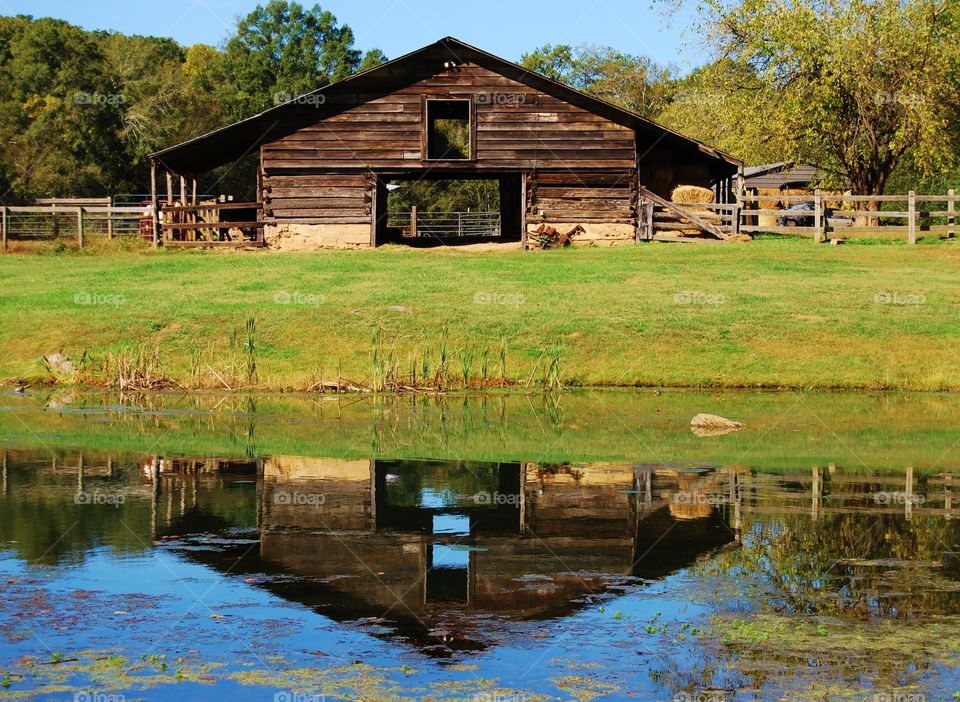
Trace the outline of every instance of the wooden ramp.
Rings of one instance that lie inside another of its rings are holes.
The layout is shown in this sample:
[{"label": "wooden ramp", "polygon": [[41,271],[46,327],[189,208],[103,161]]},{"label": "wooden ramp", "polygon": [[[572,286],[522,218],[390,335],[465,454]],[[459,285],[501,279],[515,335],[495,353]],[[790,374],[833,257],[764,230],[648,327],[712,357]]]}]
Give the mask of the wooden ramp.
[{"label": "wooden ramp", "polygon": [[[735,204],[697,203],[674,203],[645,188],[640,187],[640,202],[642,239],[650,241],[673,241],[694,242],[704,240],[697,238],[697,234],[707,234],[715,241],[724,241],[739,233],[739,207]],[[696,230],[690,237],[680,236],[677,232],[686,232]]]}]

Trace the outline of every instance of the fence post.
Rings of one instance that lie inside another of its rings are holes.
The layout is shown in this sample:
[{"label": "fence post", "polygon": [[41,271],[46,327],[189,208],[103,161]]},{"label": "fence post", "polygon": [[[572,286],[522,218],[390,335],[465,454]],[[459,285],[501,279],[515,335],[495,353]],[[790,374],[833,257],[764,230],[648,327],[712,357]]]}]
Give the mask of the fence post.
[{"label": "fence post", "polygon": [[825,221],[823,205],[823,199],[821,190],[817,189],[814,196],[815,212],[814,216],[815,236],[815,243],[819,244],[823,242],[825,237]]},{"label": "fence post", "polygon": [[156,173],[157,169],[157,165],[155,160],[151,160],[151,211],[152,245],[158,248],[160,239],[159,222],[159,210]]},{"label": "fence post", "polygon": [[0,207],[0,213],[2,213],[2,239],[3,251],[6,252],[8,243],[8,212],[7,207],[4,205]]},{"label": "fence post", "polygon": [[651,200],[647,199],[646,202],[647,241],[653,241],[655,236],[655,203]]},{"label": "fence post", "polygon": [[947,222],[948,227],[947,234],[947,238],[955,238],[955,233],[954,227],[955,225],[955,218],[954,214],[956,210],[955,203],[955,189],[949,189],[948,194],[947,209],[948,213]]},{"label": "fence post", "polygon": [[[635,243],[641,242],[644,238],[645,217],[645,199],[639,196],[637,203],[637,207],[636,211],[637,217],[635,229]],[[644,221],[643,225],[641,223],[641,217]]]},{"label": "fence post", "polygon": [[463,235],[463,231],[462,212],[457,212],[458,218],[458,237],[462,237]]},{"label": "fence post", "polygon": [[78,243],[81,250],[84,246],[84,228],[83,209],[82,207],[78,207],[76,212],[77,216],[77,227]]},{"label": "fence post", "polygon": [[908,243],[914,246],[917,242],[917,228],[916,195],[915,191],[911,190],[908,195]]},{"label": "fence post", "polygon": [[411,237],[414,238],[417,236],[417,207],[412,205],[411,210]]},{"label": "fence post", "polygon": [[114,239],[114,233],[113,214],[112,209],[114,205],[113,199],[111,196],[110,201],[108,206],[107,217],[107,231],[108,239]]}]

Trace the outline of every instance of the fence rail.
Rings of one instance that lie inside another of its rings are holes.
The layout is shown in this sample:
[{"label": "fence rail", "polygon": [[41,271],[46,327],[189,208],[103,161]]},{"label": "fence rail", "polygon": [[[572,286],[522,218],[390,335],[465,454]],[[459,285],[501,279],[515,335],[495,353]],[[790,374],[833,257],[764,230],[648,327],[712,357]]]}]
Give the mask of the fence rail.
[{"label": "fence rail", "polygon": [[109,238],[140,235],[143,220],[149,220],[149,212],[141,207],[112,207],[107,199],[104,204],[76,205],[67,205],[68,200],[49,200],[47,204],[39,204],[26,206],[0,206],[0,229],[2,233],[2,245],[5,250],[10,241],[55,239],[64,237],[76,239],[81,248],[89,236]]},{"label": "fence rail", "polygon": [[960,199],[952,189],[944,195],[911,193],[872,196],[862,195],[828,194],[818,190],[811,195],[742,195],[734,204],[700,203],[669,203],[644,191],[638,210],[638,238],[642,240],[667,240],[672,235],[685,235],[698,230],[724,238],[737,233],[767,233],[811,236],[818,243],[826,240],[831,233],[838,239],[857,238],[903,238],[912,245],[923,237],[952,238],[957,235],[957,220],[960,213]]},{"label": "fence rail", "polygon": [[388,214],[387,227],[399,229],[404,238],[417,238],[430,237],[434,238],[499,237],[502,232],[501,212],[418,212],[416,207],[407,212],[392,212]]},{"label": "fence rail", "polygon": [[[956,237],[956,217],[960,198],[951,190],[946,194],[918,194],[912,191],[906,194],[876,195],[837,195],[817,191],[811,196],[781,196],[746,195],[742,198],[741,229],[748,232],[811,234],[816,242],[824,241],[831,232],[842,235],[836,238],[848,238],[860,236],[903,237],[911,244],[915,244],[924,234],[941,238]],[[762,206],[772,201],[781,205],[780,209]],[[807,205],[807,209],[796,209],[801,205]],[[772,221],[762,222],[761,217]],[[794,207],[782,208],[786,204]]]},{"label": "fence rail", "polygon": [[[861,237],[904,238],[912,245],[925,237],[956,238],[960,200],[953,189],[944,194],[846,195],[816,191],[811,195],[741,195],[735,203],[671,203],[641,188],[637,212],[637,240],[671,240],[698,231],[723,239],[742,232],[810,236],[817,242],[824,242],[832,232],[836,239]],[[154,236],[150,208],[142,206],[111,206],[109,198],[76,200],[52,199],[22,206],[0,205],[0,229],[4,251],[10,241],[74,238],[82,248],[87,237]],[[159,227],[164,245],[239,245],[264,242],[259,203],[229,203],[183,206],[161,206],[162,221]],[[502,220],[500,212],[419,212],[413,207],[410,212],[390,212],[387,226],[399,230],[404,238],[463,238],[498,237],[502,235]]]},{"label": "fence rail", "polygon": [[260,216],[263,206],[255,202],[214,202],[205,204],[189,205],[163,205],[160,211],[160,229],[163,233],[163,246],[186,246],[231,245],[242,246],[250,244],[263,245],[263,223]]}]

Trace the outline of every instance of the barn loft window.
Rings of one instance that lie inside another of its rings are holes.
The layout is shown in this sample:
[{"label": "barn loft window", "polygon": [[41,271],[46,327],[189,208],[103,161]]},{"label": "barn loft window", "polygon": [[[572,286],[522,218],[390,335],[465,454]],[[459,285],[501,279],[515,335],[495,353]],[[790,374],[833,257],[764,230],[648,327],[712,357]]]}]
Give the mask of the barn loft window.
[{"label": "barn loft window", "polygon": [[426,100],[426,151],[428,160],[471,160],[472,125],[471,106],[470,100]]}]

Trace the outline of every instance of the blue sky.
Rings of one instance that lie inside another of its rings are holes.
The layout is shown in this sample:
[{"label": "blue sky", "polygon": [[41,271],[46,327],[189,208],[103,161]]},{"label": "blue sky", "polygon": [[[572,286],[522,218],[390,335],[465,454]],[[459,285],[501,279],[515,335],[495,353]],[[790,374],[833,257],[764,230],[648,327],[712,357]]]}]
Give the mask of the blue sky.
[{"label": "blue sky", "polygon": [[[527,51],[547,43],[591,43],[608,45],[686,70],[706,60],[694,41],[682,34],[689,21],[689,10],[675,15],[650,0],[488,0],[325,0],[319,4],[354,29],[360,50],[379,46],[391,59],[449,35],[514,61]],[[57,17],[89,29],[117,30],[124,33],[171,36],[185,45],[200,42],[217,45],[230,33],[237,17],[255,8],[258,0],[166,0],[162,3],[139,0],[0,0],[0,14],[24,14]],[[300,0],[303,5],[312,5],[315,0]]]}]

